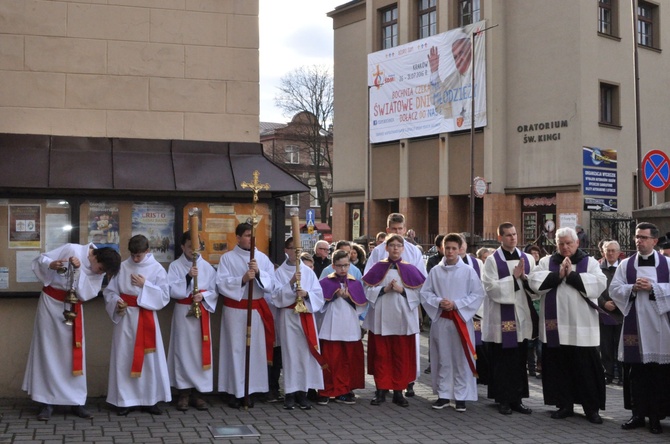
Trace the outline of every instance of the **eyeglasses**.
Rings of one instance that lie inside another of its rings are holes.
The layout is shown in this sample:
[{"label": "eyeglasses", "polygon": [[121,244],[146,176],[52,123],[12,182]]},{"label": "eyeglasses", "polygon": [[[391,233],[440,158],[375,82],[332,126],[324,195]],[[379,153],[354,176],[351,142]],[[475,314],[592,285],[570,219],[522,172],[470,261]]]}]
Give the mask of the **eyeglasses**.
[{"label": "eyeglasses", "polygon": [[350,263],[345,263],[347,264],[334,264],[333,267],[336,268],[343,268],[341,269],[348,268],[350,265]]},{"label": "eyeglasses", "polygon": [[319,247],[316,249],[321,250],[329,250],[329,248],[323,247]]},{"label": "eyeglasses", "polygon": [[651,236],[639,235],[635,235],[635,239],[638,240],[644,240],[653,239],[655,238]]}]

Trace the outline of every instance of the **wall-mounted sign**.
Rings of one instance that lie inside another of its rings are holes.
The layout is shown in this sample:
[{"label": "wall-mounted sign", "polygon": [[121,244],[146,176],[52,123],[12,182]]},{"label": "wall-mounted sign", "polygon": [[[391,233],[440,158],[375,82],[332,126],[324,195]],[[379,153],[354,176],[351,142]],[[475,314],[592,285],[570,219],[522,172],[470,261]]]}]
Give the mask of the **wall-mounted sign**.
[{"label": "wall-mounted sign", "polygon": [[584,195],[595,196],[606,196],[617,197],[617,175],[616,171],[612,171],[600,169],[584,168],[583,173]]},{"label": "wall-mounted sign", "polygon": [[618,212],[618,203],[617,199],[605,198],[584,198],[584,211],[614,212]]},{"label": "wall-mounted sign", "polygon": [[556,120],[552,121],[540,122],[521,125],[517,125],[517,133],[523,133],[523,144],[542,142],[557,141],[561,139],[561,128],[568,128],[568,120]]},{"label": "wall-mounted sign", "polygon": [[617,168],[617,151],[613,149],[605,149],[583,146],[583,167],[591,167],[615,169]]},{"label": "wall-mounted sign", "polygon": [[483,196],[487,193],[488,189],[488,185],[485,179],[481,177],[475,177],[473,181],[473,187],[474,195],[479,198],[483,198]]}]

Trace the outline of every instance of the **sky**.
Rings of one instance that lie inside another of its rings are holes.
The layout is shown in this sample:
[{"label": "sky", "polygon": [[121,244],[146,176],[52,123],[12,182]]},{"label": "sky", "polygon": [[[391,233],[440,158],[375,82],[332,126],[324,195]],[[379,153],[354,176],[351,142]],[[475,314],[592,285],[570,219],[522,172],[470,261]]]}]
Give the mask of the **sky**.
[{"label": "sky", "polygon": [[325,15],[339,5],[346,3],[349,0],[259,0],[260,62],[260,121],[282,123],[289,122],[292,116],[283,116],[282,111],[275,106],[274,99],[278,92],[281,77],[301,66],[324,65],[332,69],[333,59],[333,38],[332,19]]}]

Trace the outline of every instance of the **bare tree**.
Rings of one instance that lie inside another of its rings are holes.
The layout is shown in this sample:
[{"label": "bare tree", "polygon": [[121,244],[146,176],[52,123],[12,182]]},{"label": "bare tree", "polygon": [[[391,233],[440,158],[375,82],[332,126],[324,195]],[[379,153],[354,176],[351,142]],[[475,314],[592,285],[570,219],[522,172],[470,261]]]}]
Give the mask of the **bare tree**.
[{"label": "bare tree", "polygon": [[333,115],[333,78],[329,68],[323,66],[313,65],[300,67],[282,77],[280,81],[279,92],[275,98],[275,104],[283,111],[285,116],[291,116],[301,113],[308,113],[309,118],[297,131],[296,138],[302,145],[313,166],[312,172],[317,195],[312,198],[318,198],[321,222],[326,222],[330,224],[330,212],[332,184],[332,151],[329,144],[332,139],[332,131],[331,126]]}]

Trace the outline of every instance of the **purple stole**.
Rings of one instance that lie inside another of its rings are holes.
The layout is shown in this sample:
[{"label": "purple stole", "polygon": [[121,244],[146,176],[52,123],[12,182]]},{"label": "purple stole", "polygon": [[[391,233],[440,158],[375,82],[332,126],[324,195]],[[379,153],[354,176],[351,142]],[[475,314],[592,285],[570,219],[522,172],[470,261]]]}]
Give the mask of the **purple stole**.
[{"label": "purple stole", "polygon": [[[500,304],[501,308],[502,348],[514,348],[518,346],[517,330],[515,312],[515,304]],[[498,278],[501,279],[508,277],[510,274],[508,266],[501,249],[497,249],[493,255],[495,259],[498,271]],[[525,253],[519,251],[519,257],[524,260],[524,270],[527,275],[530,271],[530,265]],[[532,304],[530,309],[534,311]]]},{"label": "purple stole", "polygon": [[[475,345],[478,346],[482,345],[481,320],[477,318],[473,318],[474,330],[475,341]],[[477,260],[474,256],[468,255],[468,264],[471,264],[473,269],[474,269],[480,279],[481,279],[481,271]]]},{"label": "purple stole", "polygon": [[[636,300],[634,300],[627,316],[625,316],[623,324],[623,351],[624,357],[623,362],[628,363],[641,363],[640,346],[636,309]],[[661,260],[655,258],[658,263],[656,267],[657,283],[666,283],[670,282],[670,271],[665,260]],[[633,285],[637,278],[637,270],[635,266],[637,259],[637,253],[628,259],[626,270],[626,275],[627,283]],[[661,263],[667,266],[661,267]]]},{"label": "purple stole", "polygon": [[468,264],[471,264],[472,267],[476,272],[479,278],[481,279],[481,271],[477,260],[476,257],[469,255],[468,256]]},{"label": "purple stole", "polygon": [[[545,327],[547,346],[555,348],[560,345],[558,330],[557,313],[557,306],[556,299],[558,286],[548,292],[545,298]],[[577,273],[585,273],[588,269],[588,262],[589,256],[586,256],[577,263],[576,270]],[[559,272],[561,263],[556,263],[550,259],[549,262],[549,270],[552,272]]]}]

